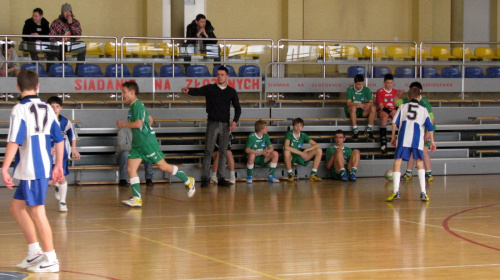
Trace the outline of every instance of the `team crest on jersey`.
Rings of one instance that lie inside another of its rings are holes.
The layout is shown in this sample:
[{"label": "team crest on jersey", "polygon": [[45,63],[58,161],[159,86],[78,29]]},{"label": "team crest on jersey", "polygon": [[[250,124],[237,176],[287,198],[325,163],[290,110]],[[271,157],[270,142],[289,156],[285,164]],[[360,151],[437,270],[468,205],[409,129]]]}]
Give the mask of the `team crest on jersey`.
[{"label": "team crest on jersey", "polygon": [[365,99],[365,97],[363,95],[361,98],[361,101],[364,101]]},{"label": "team crest on jersey", "polygon": [[384,98],[384,102],[388,102],[388,99],[386,98]]},{"label": "team crest on jersey", "polygon": [[261,145],[263,147],[265,147],[265,142],[262,142]]},{"label": "team crest on jersey", "polygon": [[301,148],[302,147],[302,143],[298,143],[298,148]]}]

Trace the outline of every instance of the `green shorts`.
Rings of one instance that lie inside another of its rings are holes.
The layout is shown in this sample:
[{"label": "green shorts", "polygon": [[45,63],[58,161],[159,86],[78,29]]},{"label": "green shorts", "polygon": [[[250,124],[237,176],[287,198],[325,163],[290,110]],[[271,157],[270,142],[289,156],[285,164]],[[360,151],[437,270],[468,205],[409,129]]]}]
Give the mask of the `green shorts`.
[{"label": "green shorts", "polygon": [[268,167],[270,163],[270,159],[266,164],[265,160],[265,156],[261,155],[257,155],[255,158],[254,163],[254,165],[256,165],[260,167]]},{"label": "green shorts", "polygon": [[129,153],[128,159],[134,159],[139,158],[146,161],[150,162],[155,163],[155,164],[163,159],[164,159],[165,155],[163,153],[160,149],[158,144],[149,144],[151,145],[146,145],[138,147],[132,147]]},{"label": "green shorts", "polygon": [[[362,118],[363,116],[363,114],[364,110],[360,108],[357,108],[356,113],[357,118]],[[345,107],[344,109],[346,117],[349,118],[350,118],[349,107]]]},{"label": "green shorts", "polygon": [[[340,173],[336,171],[335,167],[332,167],[330,170],[330,174],[331,174],[333,179],[337,180],[341,180],[341,175]],[[348,171],[348,165],[346,164],[345,163],[344,167],[346,171],[347,173]]]},{"label": "green shorts", "polygon": [[296,154],[292,154],[292,158],[291,163],[292,165],[296,163],[299,165],[306,166],[310,163],[310,160],[306,161],[300,156]]}]

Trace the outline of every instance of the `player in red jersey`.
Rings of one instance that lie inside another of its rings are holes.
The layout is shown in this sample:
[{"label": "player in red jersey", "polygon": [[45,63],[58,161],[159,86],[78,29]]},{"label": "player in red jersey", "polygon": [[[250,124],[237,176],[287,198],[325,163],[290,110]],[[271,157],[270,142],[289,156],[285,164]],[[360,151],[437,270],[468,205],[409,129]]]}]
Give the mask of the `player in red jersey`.
[{"label": "player in red jersey", "polygon": [[380,131],[381,150],[382,154],[387,154],[387,137],[386,139],[387,128],[386,128],[388,120],[393,117],[396,113],[398,108],[395,104],[397,99],[399,99],[402,93],[402,90],[397,90],[393,88],[394,84],[394,78],[392,74],[386,74],[384,77],[384,87],[376,91],[377,114],[381,120]]}]

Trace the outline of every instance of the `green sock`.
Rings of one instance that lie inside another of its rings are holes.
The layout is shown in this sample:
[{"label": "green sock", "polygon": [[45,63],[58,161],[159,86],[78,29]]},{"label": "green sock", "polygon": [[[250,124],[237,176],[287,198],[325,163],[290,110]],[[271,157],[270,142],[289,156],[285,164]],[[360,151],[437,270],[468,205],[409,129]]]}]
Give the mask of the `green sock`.
[{"label": "green sock", "polygon": [[341,168],[343,169],[339,169],[341,170],[339,172],[341,176],[346,172],[345,168]]},{"label": "green sock", "polygon": [[426,175],[431,176],[432,176],[432,171],[426,171]]},{"label": "green sock", "polygon": [[357,170],[357,168],[356,167],[352,167],[351,169],[351,173],[352,173],[356,174]]},{"label": "green sock", "polygon": [[173,176],[175,176],[180,179],[184,182],[185,182],[185,183],[189,181],[189,179],[185,173],[183,171],[179,170],[178,170],[176,174]]},{"label": "green sock", "polygon": [[311,170],[310,176],[316,175],[317,173],[318,172],[312,171]]},{"label": "green sock", "polygon": [[372,131],[372,126],[370,125],[367,126],[367,130],[368,132]]},{"label": "green sock", "polygon": [[409,175],[412,175],[412,170],[407,169],[405,173]]},{"label": "green sock", "polygon": [[270,168],[269,171],[269,176],[274,176],[274,175],[276,168],[277,167],[273,168]]},{"label": "green sock", "polygon": [[294,176],[293,172],[288,172],[288,176]]},{"label": "green sock", "polygon": [[248,176],[252,177],[253,175],[253,169],[247,169],[247,176]]},{"label": "green sock", "polygon": [[132,189],[132,196],[135,197],[141,198],[140,189],[140,183],[136,183],[138,184],[133,184],[131,185]]}]

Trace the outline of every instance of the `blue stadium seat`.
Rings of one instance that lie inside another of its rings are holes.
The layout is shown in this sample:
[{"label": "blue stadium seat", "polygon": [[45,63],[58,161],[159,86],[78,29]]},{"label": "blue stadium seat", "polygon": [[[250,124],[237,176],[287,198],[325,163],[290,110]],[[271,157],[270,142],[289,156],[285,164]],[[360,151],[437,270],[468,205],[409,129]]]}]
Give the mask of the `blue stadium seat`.
[{"label": "blue stadium seat", "polygon": [[500,67],[489,67],[488,69],[487,67],[486,76],[489,78],[500,78]]},{"label": "blue stadium seat", "polygon": [[173,73],[173,70],[171,69],[175,69],[174,70],[175,77],[185,77],[182,67],[179,65],[172,65],[168,64],[170,65],[163,65],[160,69],[160,76],[163,77],[172,77]]},{"label": "blue stadium seat", "polygon": [[376,66],[374,67],[373,68],[373,78],[382,78],[387,74],[392,74],[391,69],[385,66]]},{"label": "blue stadium seat", "polygon": [[[238,76],[235,71],[234,67],[230,65],[225,65],[225,66],[228,70],[228,75],[231,77],[236,77]],[[213,76],[215,77],[217,76],[217,72],[218,68],[222,66],[223,65],[215,65],[213,69]]]},{"label": "blue stadium seat", "polygon": [[484,78],[486,77],[483,72],[483,70],[479,67],[466,67],[465,70],[465,78]]},{"label": "blue stadium seat", "polygon": [[[106,67],[105,73],[107,77],[116,77],[116,71],[117,73],[118,71],[117,76],[120,77],[121,77],[121,71],[122,65],[120,64],[111,64]],[[131,77],[130,71],[126,65],[123,65],[123,77]]]},{"label": "blue stadium seat", "polygon": [[32,70],[36,72],[38,72],[38,76],[41,77],[48,77],[48,75],[45,70],[43,66],[44,65],[38,64],[38,68],[37,69],[36,63],[29,63],[21,66],[21,70],[23,70],[27,69]]},{"label": "blue stadium seat", "polygon": [[239,67],[239,73],[238,73],[240,77],[260,77],[260,69],[258,66],[254,65],[244,65]]},{"label": "blue stadium seat", "polygon": [[440,76],[438,70],[434,67],[422,67],[422,73],[423,78],[439,78]]},{"label": "blue stadium seat", "polygon": [[361,66],[350,66],[348,69],[348,76],[349,78],[353,78],[358,74],[365,76],[365,67]]},{"label": "blue stadium seat", "polygon": [[99,66],[95,64],[82,64],[78,66],[78,76],[83,77],[102,77],[104,76],[101,70],[100,66]]},{"label": "blue stadium seat", "polygon": [[441,76],[444,78],[461,78],[461,72],[459,68],[455,67],[443,67],[441,71]]},{"label": "blue stadium seat", "polygon": [[415,78],[415,69],[412,67],[404,66],[400,66],[395,69],[395,78]]},{"label": "blue stadium seat", "polygon": [[190,65],[187,70],[187,76],[192,77],[211,77],[211,75],[208,69],[205,65]]},{"label": "blue stadium seat", "polygon": [[[49,72],[52,77],[63,77],[63,65],[61,64],[54,64],[52,65],[51,66]],[[64,76],[67,77],[76,77],[76,75],[74,71],[72,66],[68,64],[64,64],[64,71],[65,69]]]},{"label": "blue stadium seat", "polygon": [[155,77],[158,76],[158,75],[152,65],[136,65],[133,70],[133,76],[136,77],[153,77],[153,74]]}]

